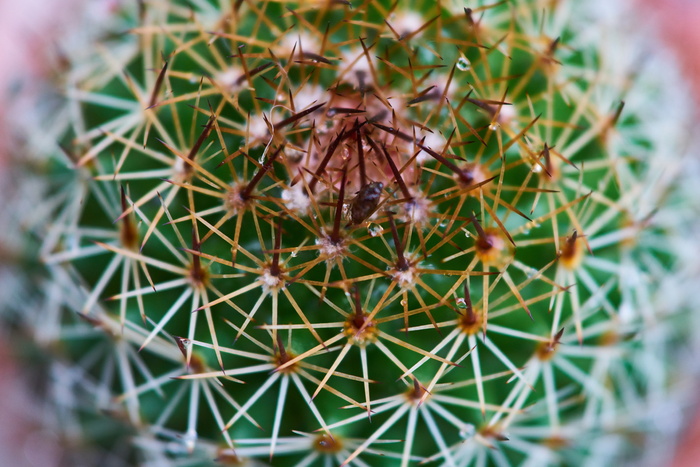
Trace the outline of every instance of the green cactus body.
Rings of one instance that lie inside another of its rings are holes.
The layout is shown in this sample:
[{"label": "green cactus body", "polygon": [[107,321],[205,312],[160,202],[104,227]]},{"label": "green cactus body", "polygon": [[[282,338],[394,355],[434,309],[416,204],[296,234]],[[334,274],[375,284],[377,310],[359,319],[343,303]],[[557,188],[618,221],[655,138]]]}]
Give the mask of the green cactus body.
[{"label": "green cactus body", "polygon": [[142,462],[191,466],[216,460],[227,465],[436,465],[579,464],[623,458],[656,429],[649,421],[650,399],[664,398],[674,370],[664,366],[670,343],[685,334],[673,321],[686,308],[683,297],[664,305],[667,282],[686,262],[678,256],[685,234],[684,203],[678,178],[686,159],[662,149],[643,109],[653,89],[640,90],[646,71],[611,62],[613,42],[576,2],[523,0],[464,6],[455,2],[320,2],[146,2],[121,17],[129,33],[103,39],[90,63],[68,75],[62,144],[70,170],[47,164],[55,183],[39,250],[62,309],[52,343],[83,372],[96,406],[133,425]]}]

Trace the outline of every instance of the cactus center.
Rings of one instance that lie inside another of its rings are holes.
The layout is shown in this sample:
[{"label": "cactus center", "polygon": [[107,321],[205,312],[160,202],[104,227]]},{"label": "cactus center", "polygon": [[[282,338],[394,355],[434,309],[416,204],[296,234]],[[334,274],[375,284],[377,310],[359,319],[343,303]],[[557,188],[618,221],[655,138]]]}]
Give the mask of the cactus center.
[{"label": "cactus center", "polygon": [[280,369],[284,365],[294,359],[296,355],[288,351],[281,346],[277,351],[274,356],[274,364],[278,367],[278,371],[282,373],[287,374],[295,373],[297,369],[297,363],[293,363]]},{"label": "cactus center", "polygon": [[413,379],[413,386],[405,394],[407,398],[410,403],[417,404],[425,402],[425,399],[430,395],[426,389],[421,385],[417,379]]},{"label": "cactus center", "polygon": [[286,283],[286,277],[282,273],[278,265],[272,264],[265,268],[262,275],[258,278],[262,283],[263,287],[268,290],[284,288]]},{"label": "cactus center", "polygon": [[573,270],[579,267],[584,257],[584,243],[582,238],[581,238],[575,233],[565,239],[561,246],[561,250],[560,262],[567,270]]},{"label": "cactus center", "polygon": [[479,309],[472,309],[471,307],[467,307],[464,314],[461,315],[458,319],[458,325],[465,334],[470,335],[475,334],[480,331],[483,325],[483,312]]},{"label": "cactus center", "polygon": [[329,236],[325,236],[316,240],[316,242],[319,247],[319,252],[329,263],[339,257],[341,258],[345,256],[347,249],[346,241],[342,237],[335,240]]},{"label": "cactus center", "polygon": [[217,455],[215,461],[219,464],[225,466],[241,466],[247,464],[247,462],[237,456],[233,448],[226,447],[218,449]]},{"label": "cactus center", "polygon": [[537,346],[536,353],[537,358],[541,361],[548,361],[552,359],[556,353],[558,341],[553,340],[546,342],[542,342]]},{"label": "cactus center", "polygon": [[475,163],[468,163],[461,169],[461,173],[456,179],[460,185],[464,187],[474,185],[485,181],[488,177],[486,170],[480,165]]},{"label": "cactus center", "polygon": [[360,312],[352,315],[347,319],[344,325],[344,331],[350,343],[362,346],[375,341],[377,336],[378,331],[374,322],[368,319],[369,314]]},{"label": "cactus center", "polygon": [[313,444],[313,448],[318,452],[328,454],[332,454],[337,453],[341,450],[343,446],[341,441],[336,436],[335,438],[325,433],[323,433],[315,438]]},{"label": "cactus center", "polygon": [[483,427],[479,430],[479,434],[483,437],[488,439],[492,439],[498,441],[508,441],[509,439],[502,431],[501,432],[497,426],[488,425]]},{"label": "cactus center", "polygon": [[497,267],[501,267],[509,263],[513,256],[513,252],[508,240],[504,238],[499,230],[494,228],[484,229],[484,235],[480,235],[476,238],[475,245],[476,254],[479,260],[485,265],[492,265]]},{"label": "cactus center", "polygon": [[431,201],[415,189],[411,189],[411,193],[415,196],[403,205],[402,219],[406,222],[419,226],[427,224],[430,218],[429,215],[431,211]]},{"label": "cactus center", "polygon": [[248,201],[243,195],[244,190],[241,186],[237,185],[232,185],[228,190],[225,195],[224,200],[224,205],[227,212],[232,216],[242,211],[245,207]]},{"label": "cactus center", "polygon": [[189,280],[193,287],[197,288],[200,287],[206,287],[209,282],[209,273],[207,269],[201,265],[201,261],[199,261],[199,257],[195,255],[195,260],[190,264],[189,269]]},{"label": "cactus center", "polygon": [[289,210],[301,215],[308,213],[311,203],[310,199],[304,191],[300,183],[282,191],[282,199]]},{"label": "cactus center", "polygon": [[193,352],[190,357],[189,364],[190,373],[193,374],[202,373],[207,371],[207,366],[201,355],[197,354],[198,353]]},{"label": "cactus center", "polygon": [[552,449],[557,450],[564,449],[570,445],[569,441],[561,436],[554,435],[550,437],[543,440],[542,443],[548,447]]},{"label": "cactus center", "polygon": [[393,278],[398,284],[401,289],[408,289],[412,288],[416,281],[418,274],[414,265],[410,261],[405,261],[404,264],[399,265],[399,264],[396,265],[395,270],[393,274]]}]

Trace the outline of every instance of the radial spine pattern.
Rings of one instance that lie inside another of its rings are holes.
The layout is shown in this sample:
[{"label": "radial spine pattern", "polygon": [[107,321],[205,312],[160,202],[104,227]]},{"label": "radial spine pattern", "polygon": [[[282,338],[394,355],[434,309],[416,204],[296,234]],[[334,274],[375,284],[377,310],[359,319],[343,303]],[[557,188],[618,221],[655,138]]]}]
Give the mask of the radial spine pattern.
[{"label": "radial spine pattern", "polygon": [[[131,426],[136,458],[147,465],[414,465],[599,465],[627,457],[656,440],[669,419],[661,404],[671,397],[669,382],[681,378],[669,361],[687,333],[688,279],[693,277],[690,219],[698,214],[685,176],[692,171],[680,136],[690,116],[669,103],[679,94],[648,72],[652,67],[621,52],[620,30],[602,10],[570,1],[523,0],[500,2],[415,1],[196,1],[147,1],[115,14],[122,30],[96,42],[86,64],[71,63],[63,74],[66,102],[53,117],[61,148],[44,167],[54,182],[24,224],[41,238],[37,253],[46,272],[45,303],[15,319],[31,324],[34,337],[72,363],[92,405]],[[659,105],[678,113],[675,128],[653,119]]]}]

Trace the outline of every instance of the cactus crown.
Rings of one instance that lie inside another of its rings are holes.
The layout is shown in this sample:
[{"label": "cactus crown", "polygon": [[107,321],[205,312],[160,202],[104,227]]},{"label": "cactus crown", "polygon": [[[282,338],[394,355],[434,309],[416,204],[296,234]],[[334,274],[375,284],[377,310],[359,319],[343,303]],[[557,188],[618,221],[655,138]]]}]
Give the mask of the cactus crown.
[{"label": "cactus crown", "polygon": [[106,39],[88,68],[75,67],[69,76],[62,157],[73,169],[51,168],[53,176],[71,180],[54,188],[52,222],[47,223],[40,254],[73,314],[61,319],[74,333],[61,339],[63,348],[95,383],[96,401],[141,429],[136,439],[147,459],[194,456],[236,466],[256,456],[277,464],[407,465],[421,460],[447,465],[583,459],[605,433],[638,431],[639,403],[656,383],[632,355],[650,356],[653,326],[668,311],[654,306],[662,276],[675,268],[674,223],[657,222],[656,213],[672,195],[672,173],[680,167],[679,159],[653,162],[657,143],[625,104],[636,69],[611,74],[606,53],[571,22],[572,3],[526,0],[465,8],[449,2],[351,2],[318,0],[306,2],[142,2],[138,11],[124,15],[130,34]]}]

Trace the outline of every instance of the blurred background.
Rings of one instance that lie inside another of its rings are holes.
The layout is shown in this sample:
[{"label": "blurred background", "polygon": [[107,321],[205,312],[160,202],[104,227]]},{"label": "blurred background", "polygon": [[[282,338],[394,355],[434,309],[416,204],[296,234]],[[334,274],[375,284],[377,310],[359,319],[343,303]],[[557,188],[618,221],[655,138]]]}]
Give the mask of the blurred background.
[{"label": "blurred background", "polygon": [[[47,58],[55,48],[54,38],[73,27],[81,27],[75,22],[89,7],[91,15],[107,15],[120,0],[0,0],[0,179],[11,147],[12,136],[7,124],[13,117],[7,106],[8,99],[17,97],[17,93],[32,93],[32,79],[50,72],[51,64]],[[61,447],[53,432],[41,428],[42,411],[28,393],[27,382],[22,377],[6,335],[0,330],[0,465],[19,467],[53,467],[61,465]],[[643,17],[649,20],[643,27],[653,29],[649,34],[656,34],[667,47],[667,53],[674,54],[692,86],[694,96],[687,96],[700,104],[700,0],[633,0]],[[700,411],[680,442],[681,447],[670,465],[674,467],[691,467],[700,465]]]}]

